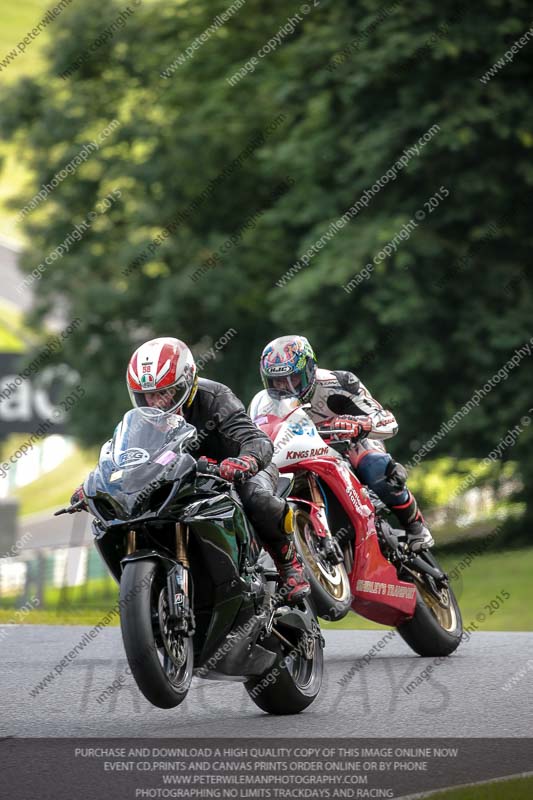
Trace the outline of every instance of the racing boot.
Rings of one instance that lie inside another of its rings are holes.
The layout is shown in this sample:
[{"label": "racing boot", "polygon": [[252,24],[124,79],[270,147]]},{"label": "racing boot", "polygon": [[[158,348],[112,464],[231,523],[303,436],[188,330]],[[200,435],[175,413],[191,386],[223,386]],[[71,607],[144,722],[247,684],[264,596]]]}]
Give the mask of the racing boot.
[{"label": "racing boot", "polygon": [[302,560],[297,552],[294,540],[294,530],[293,511],[289,507],[282,522],[284,538],[269,541],[265,547],[273,559],[281,579],[277,594],[289,604],[296,604],[309,594],[310,586],[305,576]]},{"label": "racing boot", "polygon": [[434,540],[426,524],[423,516],[419,508],[415,497],[409,491],[409,499],[406,503],[399,505],[390,507],[393,512],[406,532],[408,545],[412,553],[417,553],[422,550],[431,548],[434,544]]}]

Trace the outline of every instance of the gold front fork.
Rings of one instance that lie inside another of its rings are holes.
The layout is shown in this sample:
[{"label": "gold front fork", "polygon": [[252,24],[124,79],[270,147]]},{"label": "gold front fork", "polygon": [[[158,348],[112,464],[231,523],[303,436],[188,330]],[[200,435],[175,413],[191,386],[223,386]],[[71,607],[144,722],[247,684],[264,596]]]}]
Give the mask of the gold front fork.
[{"label": "gold front fork", "polygon": [[329,523],[325,511],[325,505],[322,494],[317,484],[316,477],[312,474],[308,474],[308,482],[310,490],[311,498],[314,504],[320,508],[319,515],[320,519],[330,538],[334,538],[329,527]]},{"label": "gold front fork", "polygon": [[324,508],[325,506],[322,495],[317,485],[315,476],[309,473],[308,477],[308,481],[310,489],[311,498],[313,502],[319,507]]},{"label": "gold front fork", "polygon": [[127,537],[127,554],[130,555],[135,552],[136,548],[136,530],[129,530]]},{"label": "gold front fork", "polygon": [[187,548],[188,542],[188,528],[182,523],[176,523],[176,558],[184,567],[189,568],[190,564],[189,563]]}]

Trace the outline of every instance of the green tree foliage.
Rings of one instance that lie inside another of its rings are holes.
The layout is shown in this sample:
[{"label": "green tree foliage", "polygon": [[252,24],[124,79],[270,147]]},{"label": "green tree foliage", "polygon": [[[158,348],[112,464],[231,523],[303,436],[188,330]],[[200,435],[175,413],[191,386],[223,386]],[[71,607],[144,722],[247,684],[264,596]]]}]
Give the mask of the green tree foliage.
[{"label": "green tree foliage", "polygon": [[[395,451],[406,460],[532,336],[532,271],[527,267],[533,236],[531,223],[533,115],[530,99],[533,41],[525,43],[488,81],[479,80],[531,26],[527,0],[490,0],[478,9],[448,0],[442,4],[344,0],[286,4],[249,0],[192,51],[192,44],[229,6],[228,0],[165,1],[137,6],[120,31],[95,50],[67,80],[59,77],[120,13],[119,5],[91,2],[69,9],[56,22],[44,73],[36,80],[23,80],[0,99],[3,136],[19,141],[21,157],[31,162],[37,191],[114,118],[122,123],[96,153],[28,216],[26,227],[31,245],[23,263],[30,273],[114,187],[122,197],[68,253],[48,267],[34,288],[38,301],[36,320],[58,306],[84,323],[65,345],[64,356],[81,371],[88,394],[73,416],[76,432],[90,443],[103,439],[128,400],[122,382],[131,349],[150,335],[178,335],[194,345],[199,356],[231,326],[239,332],[215,359],[206,363],[204,374],[226,381],[247,399],[258,388],[257,359],[264,343],[275,336],[296,330],[311,337],[323,366],[355,369],[375,394],[392,405],[401,423]],[[483,458],[533,405],[533,361],[527,356],[441,442],[433,453]],[[275,282],[435,124],[440,127],[419,152],[281,288]],[[518,458],[526,486],[533,475],[532,431],[526,425],[516,444],[502,455]],[[230,78],[280,31],[279,45],[231,86]],[[421,209],[426,215],[388,258],[380,252]],[[216,266],[194,281],[191,275],[214,257],[231,235],[237,239]],[[372,273],[349,292],[342,289],[370,262]],[[443,187],[450,192],[432,211],[424,204]],[[160,74],[185,52],[192,53],[168,78]],[[150,244],[169,222],[174,232],[150,251]]]}]

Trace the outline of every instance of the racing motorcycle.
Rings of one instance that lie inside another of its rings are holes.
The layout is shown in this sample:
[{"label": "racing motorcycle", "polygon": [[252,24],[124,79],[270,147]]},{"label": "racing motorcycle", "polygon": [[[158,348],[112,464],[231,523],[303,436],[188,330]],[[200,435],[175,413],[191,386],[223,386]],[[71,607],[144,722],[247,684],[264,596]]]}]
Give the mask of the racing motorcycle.
[{"label": "racing motorcycle", "polygon": [[[272,714],[299,713],[313,702],[321,687],[323,671],[323,641],[314,611],[307,601],[294,608],[283,603],[282,591],[275,591],[279,577],[269,556],[262,550],[233,485],[221,478],[218,466],[203,459],[195,460],[189,452],[198,432],[181,417],[154,408],[130,409],[116,429],[112,440],[103,446],[97,467],[83,485],[88,507],[94,517],[93,532],[97,549],[120,588],[120,622],[126,656],[137,686],[149,702],[163,709],[177,706],[186,698],[193,675],[208,679],[242,681],[255,705]],[[55,514],[81,511],[79,502]]]},{"label": "racing motorcycle", "polygon": [[294,509],[296,543],[305,564],[317,616],[330,620],[340,620],[351,610],[370,620],[395,627],[411,648],[421,656],[444,656],[454,652],[462,639],[462,621],[459,607],[446,575],[431,552],[426,550],[415,555],[408,548],[405,531],[392,527],[387,518],[389,511],[376,495],[365,487],[351,471],[347,453],[351,446],[349,441],[335,441],[335,430],[326,426],[317,428],[298,399],[261,390],[254,398],[248,410],[252,419],[274,442],[274,461],[283,476],[291,481],[289,501]]}]

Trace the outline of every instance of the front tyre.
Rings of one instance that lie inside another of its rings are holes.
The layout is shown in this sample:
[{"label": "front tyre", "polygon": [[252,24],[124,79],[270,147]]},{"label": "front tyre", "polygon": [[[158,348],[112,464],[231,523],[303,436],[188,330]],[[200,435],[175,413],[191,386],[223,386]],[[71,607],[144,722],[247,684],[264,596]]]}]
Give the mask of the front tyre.
[{"label": "front tyre", "polygon": [[296,714],[304,710],[315,700],[321,688],[323,675],[323,641],[321,636],[310,637],[303,643],[296,643],[290,649],[273,636],[265,642],[266,646],[277,653],[276,661],[264,675],[246,681],[245,687],[253,702],[265,712],[276,715]]},{"label": "front tyre", "polygon": [[[438,586],[420,573],[413,579],[417,589],[416,602],[416,608],[414,617],[396,628],[399,634],[415,652],[424,657],[434,657],[447,656],[454,652],[461,641],[463,630],[461,613],[456,598],[449,584]],[[432,556],[431,561],[432,565],[439,566]]]},{"label": "front tyre", "polygon": [[321,540],[315,532],[310,515],[305,511],[298,509],[295,513],[294,525],[296,546],[305,564],[306,577],[311,587],[311,595],[317,616],[327,620],[336,621],[341,619],[348,613],[351,603],[351,592],[348,575],[343,563],[332,565],[328,560],[320,546]]},{"label": "front tyre", "polygon": [[157,561],[141,560],[126,563],[120,583],[121,630],[126,655],[133,676],[141,692],[149,702],[160,708],[173,708],[185,700],[192,679],[193,661],[193,645],[192,638],[176,634],[169,623],[166,590],[166,575]]}]

